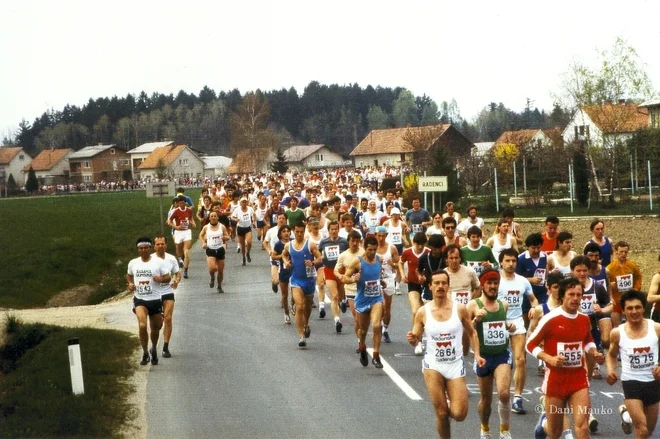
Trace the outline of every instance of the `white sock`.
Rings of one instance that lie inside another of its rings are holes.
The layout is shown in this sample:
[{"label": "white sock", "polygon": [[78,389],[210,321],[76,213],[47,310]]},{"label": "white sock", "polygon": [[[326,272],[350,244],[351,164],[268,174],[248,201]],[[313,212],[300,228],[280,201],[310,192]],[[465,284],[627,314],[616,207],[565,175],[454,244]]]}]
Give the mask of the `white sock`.
[{"label": "white sock", "polygon": [[627,423],[632,423],[632,420],[630,416],[628,411],[626,410],[622,415],[622,420]]},{"label": "white sock", "polygon": [[388,330],[388,325],[382,324],[381,323],[382,328],[382,332],[387,332]]},{"label": "white sock", "polygon": [[574,439],[574,437],[571,430],[569,429],[564,431],[564,439]]},{"label": "white sock", "polygon": [[322,301],[318,301],[320,302],[319,305],[320,309],[324,309],[325,305],[326,304]]},{"label": "white sock", "polygon": [[335,323],[340,321],[340,319],[337,315],[337,317],[334,317],[334,319]]}]

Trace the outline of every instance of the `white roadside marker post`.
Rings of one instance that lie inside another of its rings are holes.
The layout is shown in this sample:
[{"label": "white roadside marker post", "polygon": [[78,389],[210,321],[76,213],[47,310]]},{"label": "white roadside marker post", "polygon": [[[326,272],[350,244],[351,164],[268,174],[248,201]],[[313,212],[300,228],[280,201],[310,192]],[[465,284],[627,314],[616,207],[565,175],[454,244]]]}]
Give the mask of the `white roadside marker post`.
[{"label": "white roadside marker post", "polygon": [[72,388],[73,394],[77,395],[84,394],[84,387],[79,340],[78,338],[68,339],[68,349],[70,368]]}]

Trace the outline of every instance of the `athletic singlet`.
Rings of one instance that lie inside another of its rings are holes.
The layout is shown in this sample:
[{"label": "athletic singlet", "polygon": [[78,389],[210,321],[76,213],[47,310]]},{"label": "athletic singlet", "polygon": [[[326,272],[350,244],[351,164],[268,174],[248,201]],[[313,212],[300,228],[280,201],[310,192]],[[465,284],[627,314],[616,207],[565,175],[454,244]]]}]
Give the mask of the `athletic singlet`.
[{"label": "athletic singlet", "polygon": [[[597,243],[596,244],[600,246],[601,252],[600,251],[602,265],[605,267],[611,262],[612,250],[612,245],[611,241],[608,237],[604,237],[605,239],[605,244],[601,245]],[[591,243],[596,243],[591,237],[588,242]]]},{"label": "athletic singlet", "polygon": [[[498,310],[493,312],[486,310],[486,314],[476,328],[480,345],[480,351],[481,355],[496,355],[505,352],[508,348],[508,331],[506,327],[506,312],[501,300],[497,299],[498,306]],[[476,301],[479,309],[485,308],[482,301],[479,297]]]},{"label": "athletic singlet", "polygon": [[392,259],[390,243],[387,246],[387,251],[383,254],[377,253],[381,260],[382,266],[381,272],[384,279],[390,279],[394,277],[394,273],[390,264]]},{"label": "athletic singlet", "polygon": [[309,249],[309,240],[305,240],[304,244],[300,250],[296,250],[294,246],[295,241],[289,241],[289,250],[291,261],[291,269],[292,277],[299,280],[314,279],[316,276],[316,270],[314,266],[306,266],[304,261],[310,260],[311,262],[314,258]]},{"label": "athletic singlet", "polygon": [[552,254],[548,255],[548,259],[552,259],[554,263],[554,269],[558,270],[562,275],[566,278],[571,276],[570,261],[571,260],[575,257],[575,252],[571,251],[568,253],[572,256],[569,259],[569,264],[568,264],[564,266],[560,265],[558,261],[555,256],[558,252],[553,252]]},{"label": "athletic singlet", "polygon": [[607,276],[606,267],[605,265],[601,265],[601,270],[599,274],[597,275],[593,275],[589,274],[589,277],[593,279],[595,281],[600,284],[605,288],[607,289]]},{"label": "athletic singlet", "polygon": [[390,244],[397,245],[402,245],[402,226],[400,221],[398,226],[394,226],[390,221],[390,223],[387,230],[388,234],[386,238],[386,242]]},{"label": "athletic singlet", "polygon": [[622,372],[621,375],[621,381],[627,381],[632,380],[646,382],[655,381],[651,371],[657,365],[659,351],[657,334],[654,328],[654,322],[649,319],[645,319],[647,326],[647,332],[645,336],[639,339],[630,339],[626,333],[625,329],[628,325],[628,323],[619,326],[620,336],[619,346],[620,350]]},{"label": "athletic singlet", "polygon": [[495,258],[495,260],[499,261],[499,257],[500,253],[504,250],[513,247],[511,242],[513,237],[510,235],[506,235],[506,240],[505,244],[500,244],[498,235],[495,235],[493,241],[493,246],[490,248]]},{"label": "athletic singlet", "polygon": [[462,340],[463,326],[458,316],[458,303],[452,302],[452,313],[449,319],[445,321],[437,321],[433,316],[431,309],[432,303],[424,305],[426,320],[424,328],[424,336],[427,341],[426,349],[424,360],[427,364],[431,366],[451,363],[463,360],[463,349]]},{"label": "athletic singlet", "polygon": [[255,213],[257,221],[264,221],[265,215],[268,207],[262,208],[258,206],[257,206],[255,210]]},{"label": "athletic singlet", "polygon": [[360,277],[357,283],[356,305],[358,301],[370,300],[376,298],[381,297],[381,290],[382,290],[380,281],[381,279],[382,265],[380,261],[380,257],[376,254],[376,259],[373,264],[368,263],[360,256],[358,257],[360,262]]},{"label": "athletic singlet", "polygon": [[213,231],[210,224],[206,226],[206,242],[207,248],[214,250],[218,249],[223,246],[223,235],[222,226],[219,222],[217,225],[217,230]]},{"label": "athletic singlet", "polygon": [[252,225],[252,217],[254,214],[254,210],[249,206],[245,208],[248,209],[244,212],[240,206],[232,212],[232,216],[238,219],[237,223],[237,227],[246,228],[250,228]]},{"label": "athletic singlet", "polygon": [[586,315],[590,315],[594,313],[594,305],[598,302],[596,301],[595,286],[596,282],[590,278],[589,280],[591,281],[588,288],[583,287],[583,293],[580,304],[580,312]]},{"label": "athletic singlet", "polygon": [[163,260],[151,254],[149,261],[145,262],[140,258],[135,258],[129,262],[127,273],[133,277],[135,287],[134,294],[135,298],[143,300],[161,300],[161,294],[157,288],[157,284],[152,277],[168,274],[169,270],[164,260]]}]

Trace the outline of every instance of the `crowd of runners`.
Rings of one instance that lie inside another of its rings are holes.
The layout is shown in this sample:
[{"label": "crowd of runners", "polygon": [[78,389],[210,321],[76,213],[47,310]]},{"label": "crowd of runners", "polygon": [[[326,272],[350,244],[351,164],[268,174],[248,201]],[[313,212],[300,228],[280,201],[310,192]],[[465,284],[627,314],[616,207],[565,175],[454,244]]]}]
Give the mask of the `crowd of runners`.
[{"label": "crowd of runners", "polygon": [[[465,358],[471,356],[481,395],[477,409],[481,422],[480,438],[510,438],[511,413],[526,414],[522,399],[528,361],[532,361],[543,378],[542,410],[534,434],[536,438],[585,438],[598,429],[598,421],[590,411],[589,380],[605,378],[611,386],[621,379],[625,403],[619,407],[622,431],[638,438],[651,437],[656,424],[660,397],[659,337],[660,333],[660,272],[654,273],[648,293],[641,292],[642,274],[637,264],[628,258],[629,243],[605,236],[605,223],[597,218],[591,223],[592,239],[574,246],[572,233],[560,229],[559,218],[548,215],[540,232],[524,234],[511,208],[504,209],[493,233],[486,236],[477,206],[469,206],[464,219],[450,201],[443,212],[427,212],[416,197],[405,207],[400,184],[383,192],[359,177],[317,172],[213,181],[203,189],[200,199],[194,201],[180,189],[167,218],[173,234],[136,240],[139,257],[129,262],[127,280],[133,295],[143,354],[141,364],[158,364],[159,330],[164,325],[163,357],[169,357],[175,289],[189,274],[192,233],[197,233],[205,252],[209,286],[222,295],[226,251],[240,253],[243,266],[252,263],[251,252],[264,250],[269,254],[269,273],[273,292],[280,295],[284,325],[296,324],[297,346],[304,349],[311,340],[310,316],[316,307],[319,318],[326,318],[326,294],[330,296],[329,311],[337,334],[345,330],[344,313],[352,313],[356,353],[361,366],[368,366],[367,337],[371,329],[372,366],[381,369],[380,343],[390,343],[393,332],[407,339],[414,353],[421,356],[423,375],[435,412],[439,437],[450,437],[450,419],[460,423],[468,413]],[[392,298],[403,293],[407,294],[411,312],[411,328],[391,328]],[[492,395],[497,394],[498,432],[490,432]],[[176,257],[165,252],[169,238],[175,242]],[[652,305],[651,319],[643,318],[648,303]]]}]

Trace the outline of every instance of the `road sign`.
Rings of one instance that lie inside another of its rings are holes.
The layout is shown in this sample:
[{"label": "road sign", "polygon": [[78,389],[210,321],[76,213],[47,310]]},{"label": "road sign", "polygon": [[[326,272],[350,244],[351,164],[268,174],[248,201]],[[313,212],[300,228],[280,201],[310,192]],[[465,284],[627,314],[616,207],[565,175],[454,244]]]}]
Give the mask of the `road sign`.
[{"label": "road sign", "polygon": [[146,188],[146,194],[148,198],[170,196],[168,197],[173,197],[175,194],[175,190],[174,181],[168,182],[153,182],[147,183]]},{"label": "road sign", "polygon": [[448,183],[447,176],[432,176],[430,177],[419,177],[418,183],[418,187],[420,192],[444,192],[448,191]]}]

